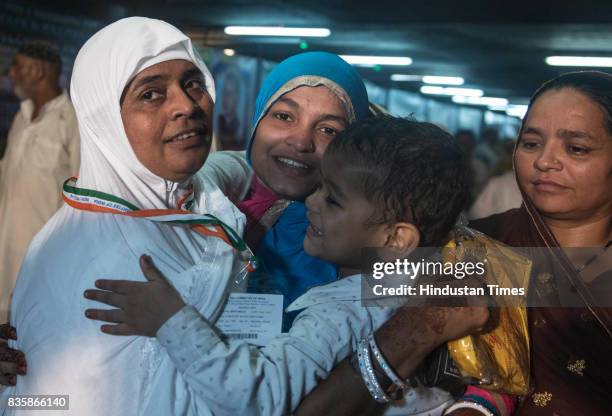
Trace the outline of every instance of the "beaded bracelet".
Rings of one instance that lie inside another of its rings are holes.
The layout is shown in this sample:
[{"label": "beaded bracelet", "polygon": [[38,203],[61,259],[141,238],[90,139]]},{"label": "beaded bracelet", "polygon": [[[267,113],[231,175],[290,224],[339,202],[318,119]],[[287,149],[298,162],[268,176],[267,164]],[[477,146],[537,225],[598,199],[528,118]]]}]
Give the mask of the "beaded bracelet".
[{"label": "beaded bracelet", "polygon": [[409,386],[399,377],[387,362],[381,352],[377,344],[375,339],[374,334],[370,334],[367,338],[370,348],[379,365],[385,373],[388,378],[396,385],[399,390],[408,390]]},{"label": "beaded bracelet", "polygon": [[491,401],[480,395],[471,395],[473,394],[468,395],[464,394],[461,398],[461,401],[469,402],[473,402],[481,405],[485,407],[495,416],[500,416],[500,411],[497,407],[495,403]]},{"label": "beaded bracelet", "polygon": [[371,360],[369,347],[367,339],[364,339],[359,342],[357,353],[360,372],[364,382],[369,392],[377,403],[387,403],[391,401],[391,399],[384,391],[377,380]]},{"label": "beaded bracelet", "polygon": [[486,416],[496,416],[491,411],[484,406],[480,404],[472,402],[465,402],[461,401],[455,403],[449,407],[444,411],[443,416],[448,415],[455,410],[467,408],[477,410]]},{"label": "beaded bracelet", "polygon": [[[496,393],[492,393],[482,388],[474,386],[468,386],[460,400],[470,400],[475,397],[479,397],[484,401],[478,403],[488,403],[491,407],[488,408],[496,411],[492,412],[501,416],[506,416],[514,414],[516,407],[517,398],[508,394]],[[475,402],[479,400],[471,400]]]},{"label": "beaded bracelet", "polygon": [[[373,366],[374,373],[381,386],[381,388],[391,396],[389,392],[389,388],[394,385],[390,379],[388,378],[386,374],[377,368],[378,367]],[[361,376],[361,373],[358,360],[358,353],[356,350],[352,355],[350,359],[350,363],[355,372]]]}]

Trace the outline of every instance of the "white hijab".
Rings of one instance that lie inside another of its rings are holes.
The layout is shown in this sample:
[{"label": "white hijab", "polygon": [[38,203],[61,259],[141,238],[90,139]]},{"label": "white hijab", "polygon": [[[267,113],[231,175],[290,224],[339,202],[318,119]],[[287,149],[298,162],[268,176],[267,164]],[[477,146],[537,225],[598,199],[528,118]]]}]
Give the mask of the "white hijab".
[{"label": "white hijab", "polygon": [[75,61],[71,83],[71,96],[77,114],[81,138],[81,163],[78,186],[112,194],[127,200],[142,209],[163,208],[174,208],[174,203],[190,182],[175,184],[156,175],[139,162],[127,139],[120,112],[120,98],[128,82],[141,71],[158,63],[175,59],[182,59],[192,62],[204,74],[207,90],[214,102],[215,95],[214,82],[208,69],[186,35],[168,23],[158,20],[141,17],[130,17],[118,21],[101,30],[89,39],[81,49]]}]

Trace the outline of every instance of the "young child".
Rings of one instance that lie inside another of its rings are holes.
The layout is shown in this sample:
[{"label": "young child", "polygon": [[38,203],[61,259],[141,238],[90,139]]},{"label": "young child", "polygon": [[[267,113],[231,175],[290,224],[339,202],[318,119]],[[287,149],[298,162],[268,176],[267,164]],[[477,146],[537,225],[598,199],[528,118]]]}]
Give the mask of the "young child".
[{"label": "young child", "polygon": [[[320,187],[307,201],[309,227],[304,243],[305,250],[311,255],[336,263],[354,274],[330,284],[313,288],[293,303],[287,310],[303,310],[294,322],[289,332],[281,335],[262,347],[235,340],[224,341],[214,329],[214,323],[206,321],[192,306],[185,305],[178,294],[155,268],[148,256],[142,256],[141,265],[149,282],[97,281],[97,287],[113,291],[87,290],[85,297],[122,308],[123,319],[115,326],[105,325],[102,330],[110,334],[155,336],[193,390],[193,401],[217,414],[285,414],[293,412],[303,398],[343,360],[356,351],[359,341],[369,336],[395,312],[394,308],[363,307],[361,303],[361,278],[359,271],[362,247],[388,247],[405,254],[419,246],[441,246],[464,206],[466,194],[465,168],[459,146],[449,134],[432,124],[385,116],[361,121],[352,125],[331,142],[322,161]],[[86,315],[92,319],[108,320],[102,310],[87,310]]]}]

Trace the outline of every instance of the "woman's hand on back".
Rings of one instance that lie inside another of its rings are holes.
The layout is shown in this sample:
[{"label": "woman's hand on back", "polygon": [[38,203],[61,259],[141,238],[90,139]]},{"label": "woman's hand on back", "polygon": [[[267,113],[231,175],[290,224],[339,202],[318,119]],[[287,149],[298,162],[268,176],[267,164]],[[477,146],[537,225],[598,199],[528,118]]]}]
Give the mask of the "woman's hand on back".
[{"label": "woman's hand on back", "polygon": [[16,375],[25,375],[27,371],[27,364],[25,359],[25,355],[21,351],[8,347],[7,341],[10,339],[17,340],[17,333],[16,329],[8,324],[2,324],[0,327],[0,385],[9,385],[14,386],[17,380]]}]

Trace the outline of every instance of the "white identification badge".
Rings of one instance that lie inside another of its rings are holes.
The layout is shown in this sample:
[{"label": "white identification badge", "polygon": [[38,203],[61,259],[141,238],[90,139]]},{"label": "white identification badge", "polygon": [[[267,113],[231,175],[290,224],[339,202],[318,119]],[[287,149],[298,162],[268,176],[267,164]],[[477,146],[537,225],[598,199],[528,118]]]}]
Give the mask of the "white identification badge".
[{"label": "white identification badge", "polygon": [[280,335],[282,326],[283,302],[283,295],[273,294],[231,293],[221,315],[216,323],[216,327],[229,339],[240,339],[256,345],[264,345],[270,340]]}]

